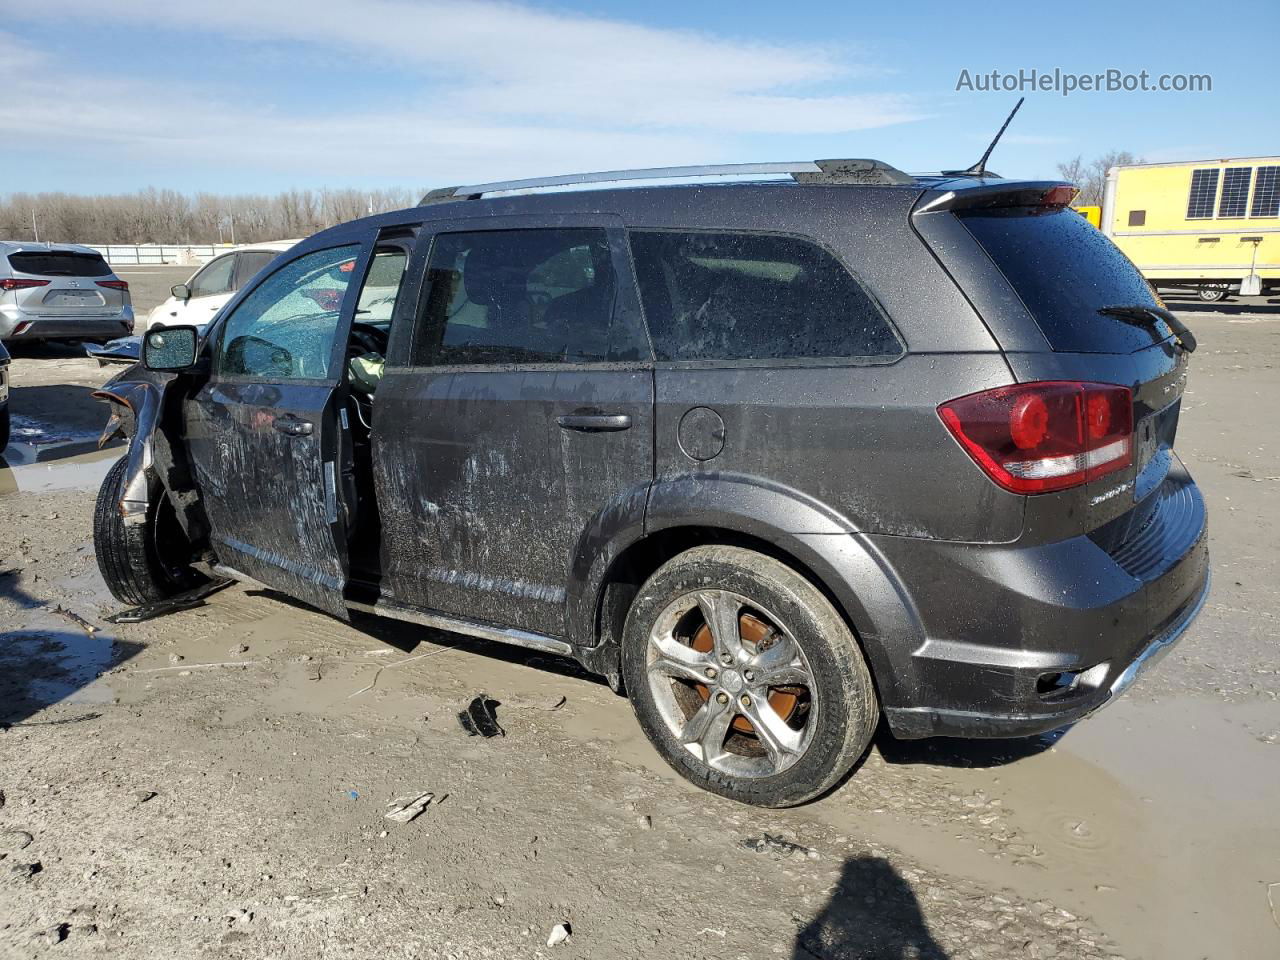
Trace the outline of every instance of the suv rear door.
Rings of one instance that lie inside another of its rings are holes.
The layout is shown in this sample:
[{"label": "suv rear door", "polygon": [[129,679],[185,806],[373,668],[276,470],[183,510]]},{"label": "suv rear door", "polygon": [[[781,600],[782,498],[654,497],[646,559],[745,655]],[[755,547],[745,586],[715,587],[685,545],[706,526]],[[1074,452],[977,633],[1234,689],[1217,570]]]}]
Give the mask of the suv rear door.
[{"label": "suv rear door", "polygon": [[565,635],[566,589],[572,565],[604,523],[640,525],[653,469],[653,372],[619,228],[611,217],[574,217],[573,224],[552,229],[518,229],[528,221],[459,221],[421,242],[431,245],[413,340],[405,354],[392,357],[374,403],[374,456],[384,540],[384,595],[420,607],[557,636]]},{"label": "suv rear door", "polygon": [[342,618],[347,615],[343,595],[347,579],[347,519],[339,483],[344,446],[339,421],[344,388],[345,349],[354,306],[351,279],[362,275],[365,254],[359,242],[314,251],[291,259],[266,276],[223,317],[210,337],[211,371],[208,380],[185,405],[186,434],[196,479],[209,520],[214,550],[222,562],[265,584]]},{"label": "suv rear door", "polygon": [[[1028,498],[1027,524],[1032,534],[1046,538],[1090,532],[1124,514],[1164,482],[1170,468],[1188,355],[1166,322],[1142,310],[1161,306],[1138,270],[1112,242],[1071,209],[1037,203],[1036,190],[1025,184],[987,188],[957,192],[952,206],[916,216],[914,222],[990,326],[1017,380],[1080,380],[1122,385],[1133,391],[1134,465],[1077,488]],[[1045,198],[1053,195],[1054,184],[1038,185]],[[1108,309],[1119,307],[1138,308],[1132,316]]]}]

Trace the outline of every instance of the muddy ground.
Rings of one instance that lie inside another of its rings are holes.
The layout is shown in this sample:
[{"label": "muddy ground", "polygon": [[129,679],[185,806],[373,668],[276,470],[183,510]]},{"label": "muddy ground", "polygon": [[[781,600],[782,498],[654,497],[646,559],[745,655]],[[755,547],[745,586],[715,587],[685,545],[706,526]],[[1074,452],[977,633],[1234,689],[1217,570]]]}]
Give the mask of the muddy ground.
[{"label": "muddy ground", "polygon": [[[367,620],[348,626],[269,593],[232,586],[201,608],[133,627],[109,627],[100,618],[116,609],[97,573],[90,540],[93,487],[120,450],[83,454],[103,415],[86,393],[107,375],[66,347],[21,351],[13,365],[13,410],[24,430],[0,479],[0,956],[242,957],[999,958],[1004,957],[1263,958],[1280,956],[1280,659],[1277,655],[1280,500],[1280,303],[1257,298],[1209,308],[1175,304],[1199,337],[1177,445],[1210,502],[1215,589],[1203,614],[1176,650],[1117,703],[1063,734],[1028,741],[899,743],[882,734],[856,776],[827,799],[793,811],[761,812],[695,790],[666,768],[639,733],[625,701],[565,661],[405,625]],[[454,717],[479,692],[496,699],[505,738],[466,737]],[[386,819],[389,802],[430,792],[434,800],[409,824]],[[571,928],[567,943],[545,946],[557,923]],[[183,278],[148,279],[158,290]]]}]

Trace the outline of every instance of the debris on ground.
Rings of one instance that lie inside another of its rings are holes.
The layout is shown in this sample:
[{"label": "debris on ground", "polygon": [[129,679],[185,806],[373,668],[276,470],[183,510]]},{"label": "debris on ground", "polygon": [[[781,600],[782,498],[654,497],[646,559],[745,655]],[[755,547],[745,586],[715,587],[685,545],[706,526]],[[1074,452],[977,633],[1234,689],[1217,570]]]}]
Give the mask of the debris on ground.
[{"label": "debris on ground", "polygon": [[50,613],[61,616],[74,624],[84,630],[87,634],[91,635],[98,631],[98,627],[90,623],[79,615],[60,605],[56,604],[46,608]]},{"label": "debris on ground", "polygon": [[391,808],[385,815],[386,819],[402,823],[408,823],[417,818],[432,801],[434,794],[427,792],[414,796],[398,798],[387,805]]},{"label": "debris on ground", "polygon": [[230,585],[234,581],[228,580],[216,580],[164,600],[152,602],[124,610],[104,618],[109,623],[120,624],[141,623],[171,613],[192,609],[204,605],[206,597]]},{"label": "debris on ground", "polygon": [[569,923],[558,923],[552,928],[547,940],[547,946],[552,947],[564,943],[570,939],[571,935],[571,929]]},{"label": "debris on ground", "polygon": [[42,864],[38,861],[28,863],[20,862],[13,862],[8,871],[8,878],[15,881],[24,881],[29,879],[42,871]]},{"label": "debris on ground", "polygon": [[133,796],[138,804],[143,804],[157,796],[157,792],[155,791],[143,789],[134,791]]},{"label": "debris on ground", "polygon": [[743,847],[758,853],[770,852],[784,856],[804,857],[810,859],[820,859],[817,850],[789,841],[782,837],[766,833],[758,838],[747,838],[742,841]]},{"label": "debris on ground", "polygon": [[[245,667],[253,665],[258,665],[268,662],[264,660],[256,660],[252,661],[228,661],[192,664],[180,670],[178,676],[188,676],[195,669],[223,667]],[[136,673],[145,674],[165,672],[178,668],[175,666],[151,668],[130,671]]]},{"label": "debris on ground", "polygon": [[463,729],[471,736],[480,736],[486,738],[505,736],[505,732],[498,722],[495,713],[496,708],[501,705],[500,701],[494,700],[483,693],[473,699],[465,710],[458,714],[458,720]]}]

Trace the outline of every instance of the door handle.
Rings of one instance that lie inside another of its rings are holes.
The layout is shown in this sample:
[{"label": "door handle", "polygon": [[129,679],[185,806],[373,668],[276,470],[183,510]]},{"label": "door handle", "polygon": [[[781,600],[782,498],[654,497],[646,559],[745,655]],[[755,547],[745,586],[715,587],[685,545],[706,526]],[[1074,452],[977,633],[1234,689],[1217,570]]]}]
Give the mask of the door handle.
[{"label": "door handle", "polygon": [[557,417],[557,423],[561,428],[586,432],[605,432],[627,430],[632,424],[632,419],[630,415],[620,414],[574,414]]},{"label": "door handle", "polygon": [[273,422],[274,429],[289,436],[299,437],[312,435],[314,430],[314,423],[290,414],[286,414],[276,418]]}]

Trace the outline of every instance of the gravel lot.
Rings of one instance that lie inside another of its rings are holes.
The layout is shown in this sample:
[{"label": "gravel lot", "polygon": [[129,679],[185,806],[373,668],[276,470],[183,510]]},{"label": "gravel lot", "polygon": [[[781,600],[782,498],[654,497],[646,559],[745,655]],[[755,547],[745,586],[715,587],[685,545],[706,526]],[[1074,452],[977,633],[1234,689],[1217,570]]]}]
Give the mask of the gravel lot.
[{"label": "gravel lot", "polygon": [[[1280,301],[1257,298],[1209,307],[1183,300],[1172,304],[1199,336],[1177,446],[1210,502],[1214,589],[1205,611],[1179,647],[1120,701],[1063,735],[1013,743],[897,742],[883,735],[857,774],[831,797],[795,811],[755,811],[695,790],[667,769],[640,734],[626,702],[565,661],[390,622],[341,623],[266,592],[232,586],[203,607],[128,628],[101,622],[115,607],[95,570],[90,525],[95,484],[120,451],[88,452],[104,413],[86,394],[109,375],[70,347],[23,348],[13,363],[15,425],[25,429],[0,472],[0,957],[384,957],[987,958],[1009,957],[1244,958],[1280,956],[1280,657],[1276,657],[1280,545]],[[479,692],[495,697],[506,737],[486,741],[465,736],[454,717]],[[150,274],[129,279],[140,315],[189,269]],[[387,820],[388,803],[430,792],[434,799],[412,823]],[[547,947],[554,924],[568,925],[568,941]]]}]

